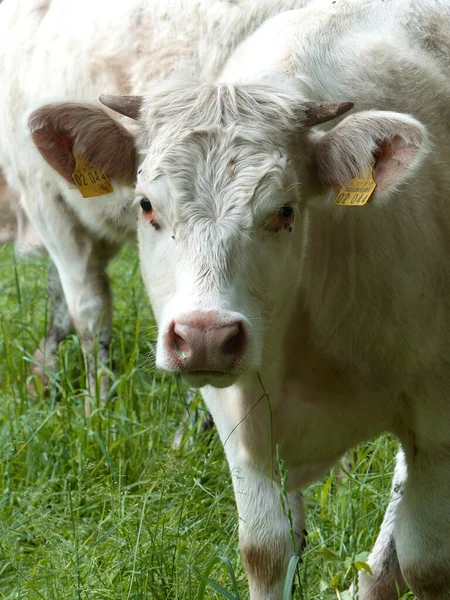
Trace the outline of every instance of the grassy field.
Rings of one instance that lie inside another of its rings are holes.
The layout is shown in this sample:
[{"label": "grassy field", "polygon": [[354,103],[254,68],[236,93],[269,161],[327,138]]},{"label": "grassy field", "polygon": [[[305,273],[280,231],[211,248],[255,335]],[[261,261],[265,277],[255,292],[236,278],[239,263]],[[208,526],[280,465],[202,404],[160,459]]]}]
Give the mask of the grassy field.
[{"label": "grassy field", "polygon": [[[84,366],[77,338],[73,336],[60,346],[60,368],[48,396],[28,394],[30,356],[44,333],[48,306],[45,287],[46,263],[16,264],[11,246],[2,246],[0,252],[0,599],[113,599],[196,600],[225,597],[205,577],[217,582],[233,598],[249,597],[237,546],[237,520],[231,483],[220,442],[213,431],[208,439],[201,435],[195,417],[205,411],[199,397],[195,402],[180,450],[172,450],[172,442],[186,403],[185,391],[176,380],[152,369],[155,334],[150,308],[140,278],[136,249],[128,246],[110,268],[116,300],[112,350],[114,363],[116,403],[107,409],[98,407],[87,421],[83,412]],[[387,437],[356,449],[352,474],[341,481],[333,473],[306,491],[308,536],[295,597],[305,599],[349,598],[345,591],[354,580],[375,539],[387,499],[396,443]],[[237,593],[229,570],[237,576]]]}]

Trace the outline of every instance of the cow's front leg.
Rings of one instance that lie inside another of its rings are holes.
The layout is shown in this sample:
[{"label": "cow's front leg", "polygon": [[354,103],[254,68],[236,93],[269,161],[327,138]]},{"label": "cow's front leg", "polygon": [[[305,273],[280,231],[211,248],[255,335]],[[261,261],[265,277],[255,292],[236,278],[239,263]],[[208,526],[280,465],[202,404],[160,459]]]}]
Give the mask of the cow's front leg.
[{"label": "cow's front leg", "polygon": [[304,514],[302,493],[297,492],[284,495],[278,484],[244,465],[230,464],[239,518],[239,542],[243,563],[248,577],[251,600],[282,600],[288,564],[293,555],[300,554],[304,538]]},{"label": "cow's front leg", "polygon": [[[395,526],[395,540],[399,562],[404,577],[418,600],[450,600],[450,459],[449,444],[442,442],[425,445],[415,442],[405,449],[407,468],[407,476],[401,500],[399,504]],[[434,430],[437,438],[443,429],[436,426]]]},{"label": "cow's front leg", "polygon": [[403,451],[400,451],[397,456],[396,466],[393,479],[390,499],[376,543],[369,558],[369,562],[373,575],[361,571],[359,578],[359,600],[397,600],[405,584],[400,568],[398,560],[395,539],[395,524],[398,510],[400,505],[407,476],[405,460]]},{"label": "cow's front leg", "polygon": [[24,205],[27,198],[37,198],[37,203],[29,207],[30,217],[46,247],[57,270],[71,320],[80,339],[88,365],[88,394],[85,400],[85,412],[89,415],[91,408],[91,396],[99,394],[102,399],[108,398],[109,378],[106,367],[109,361],[109,348],[112,320],[112,296],[106,266],[119,247],[104,240],[98,240],[79,223],[76,217],[59,195],[44,185],[24,194]]},{"label": "cow's front leg", "polygon": [[117,247],[103,241],[95,243],[91,241],[91,247],[88,255],[84,254],[82,259],[74,269],[59,271],[70,314],[81,343],[87,361],[88,371],[88,394],[85,399],[85,413],[87,417],[91,413],[92,398],[99,397],[103,404],[108,396],[109,386],[108,364],[112,322],[112,296],[109,278],[106,272],[106,267],[110,259],[117,252]]},{"label": "cow's front leg", "polygon": [[49,381],[49,372],[58,370],[58,345],[62,341],[73,331],[73,326],[57,270],[54,264],[50,263],[48,270],[47,288],[50,306],[48,324],[49,322],[45,337],[41,340],[40,344],[33,357],[34,361],[31,367],[32,373],[38,376],[44,385],[47,385]]}]

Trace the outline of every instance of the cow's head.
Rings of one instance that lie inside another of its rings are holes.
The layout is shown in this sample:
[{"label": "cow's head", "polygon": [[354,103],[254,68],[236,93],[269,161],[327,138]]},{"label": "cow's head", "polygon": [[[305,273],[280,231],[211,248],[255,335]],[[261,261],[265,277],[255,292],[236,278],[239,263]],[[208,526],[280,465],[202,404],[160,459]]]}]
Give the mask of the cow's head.
[{"label": "cow's head", "polygon": [[[73,164],[64,167],[79,139],[84,153],[113,178],[136,179],[135,201],[138,212],[138,234],[142,272],[159,326],[156,363],[163,369],[181,373],[189,385],[225,387],[234,383],[241,374],[260,369],[265,359],[277,360],[273,353],[275,338],[282,336],[299,286],[303,244],[311,242],[305,238],[304,216],[307,200],[313,196],[326,202],[339,187],[373,163],[378,195],[387,191],[415,166],[425,135],[424,128],[413,118],[395,113],[365,112],[350,115],[327,133],[313,131],[312,126],[336,117],[353,108],[351,104],[314,104],[305,102],[295,81],[236,86],[201,84],[190,82],[162,82],[143,99],[135,97],[103,97],[103,102],[113,109],[139,120],[140,134],[136,143],[123,127],[103,113],[96,121],[105,120],[103,140],[93,123],[79,118],[72,133],[65,127],[78,109],[68,104],[55,107],[58,120],[52,120],[48,105],[34,112],[29,119],[32,134],[42,154],[68,181]],[[63,130],[65,159],[54,139]],[[65,120],[60,118],[65,106],[68,113]],[[51,150],[45,145],[50,131]],[[136,151],[141,158],[136,168]]]}]

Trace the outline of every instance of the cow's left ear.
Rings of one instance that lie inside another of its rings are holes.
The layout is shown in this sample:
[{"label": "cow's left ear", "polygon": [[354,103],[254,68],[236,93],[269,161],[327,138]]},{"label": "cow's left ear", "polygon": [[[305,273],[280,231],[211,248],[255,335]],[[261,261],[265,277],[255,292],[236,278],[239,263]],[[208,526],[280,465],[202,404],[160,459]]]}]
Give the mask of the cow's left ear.
[{"label": "cow's left ear", "polygon": [[43,157],[66,181],[73,184],[72,174],[75,168],[75,153],[101,169],[110,179],[127,184],[135,180],[137,157],[134,137],[128,130],[112,118],[101,108],[95,106],[75,103],[54,103],[42,106],[31,113],[28,117],[28,126],[34,143]]},{"label": "cow's left ear", "polygon": [[322,136],[316,144],[315,152],[319,181],[332,186],[337,190],[357,176],[363,176],[374,163],[373,176],[377,185],[375,193],[386,191],[414,172],[428,148],[427,131],[421,123],[412,117],[404,114],[384,111],[367,111],[349,115],[333,129]]}]

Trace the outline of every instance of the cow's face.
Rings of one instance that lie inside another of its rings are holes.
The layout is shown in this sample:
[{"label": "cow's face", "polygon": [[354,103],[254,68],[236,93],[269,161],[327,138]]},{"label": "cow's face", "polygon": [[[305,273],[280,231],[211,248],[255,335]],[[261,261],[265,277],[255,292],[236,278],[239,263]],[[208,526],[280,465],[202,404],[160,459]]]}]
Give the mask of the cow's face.
[{"label": "cow's face", "polygon": [[[333,197],[342,185],[372,166],[379,206],[383,206],[390,193],[419,164],[427,149],[425,128],[410,116],[389,112],[368,111],[350,115],[327,133],[311,131],[310,127],[340,115],[351,109],[351,103],[323,104],[305,102],[298,80],[275,81],[271,84],[265,81],[253,86],[199,85],[195,82],[161,82],[145,97],[103,97],[102,102],[119,112],[138,119],[139,139],[98,107],[67,103],[46,105],[30,113],[29,125],[33,140],[42,155],[70,184],[77,154],[103,170],[114,181],[127,184],[137,180],[138,233],[142,271],[159,326],[156,363],[164,369],[181,373],[189,385],[230,386],[243,374],[260,369],[267,361],[276,360],[277,342],[281,340],[294,306],[301,273],[302,249],[315,243],[308,236],[308,221],[304,218],[306,202],[313,194],[316,201],[333,206]],[[350,209],[335,207],[333,215]]]},{"label": "cow's face", "polygon": [[186,133],[159,158],[150,151],[142,165],[137,180],[136,196],[141,208],[138,231],[142,273],[158,323],[157,365],[165,370],[180,371],[187,383],[194,386],[212,385],[222,387],[232,384],[242,373],[257,370],[260,366],[268,331],[284,322],[283,312],[289,292],[295,290],[300,269],[294,249],[298,247],[299,182],[284,150],[275,144],[268,144],[231,129],[216,127],[206,130],[196,130]]},{"label": "cow's face", "polygon": [[[185,381],[192,386],[229,386],[243,374],[256,371],[276,352],[276,341],[282,338],[289,313],[290,300],[296,291],[300,275],[301,249],[300,205],[309,149],[298,131],[305,116],[305,107],[291,102],[295,86],[277,87],[266,85],[238,88],[194,84],[182,86],[175,83],[150,94],[141,109],[141,144],[146,155],[137,176],[136,199],[141,208],[138,231],[142,272],[159,327],[156,362],[160,368],[181,373]],[[303,156],[302,167],[293,169],[293,148]]]},{"label": "cow's face", "polygon": [[264,365],[278,360],[277,344],[283,337],[298,296],[304,244],[312,242],[305,235],[305,207],[308,197],[319,195],[324,203],[355,175],[363,173],[376,160],[374,173],[380,192],[390,187],[415,160],[424,136],[423,127],[407,117],[393,113],[362,113],[349,117],[326,134],[312,132],[310,126],[333,118],[349,110],[353,104],[312,105],[302,102],[297,81],[238,87],[218,86],[168,87],[148,96],[141,110],[145,156],[137,177],[137,201],[141,207],[138,231],[142,272],[158,323],[157,365],[166,370],[180,372],[187,383],[194,386],[212,385],[218,387],[230,386],[242,374],[260,369]]}]

